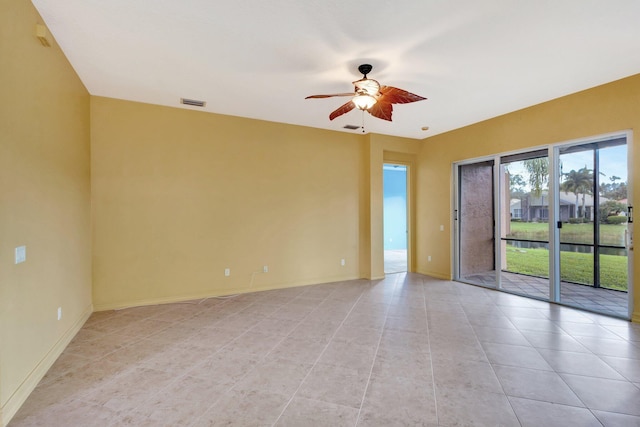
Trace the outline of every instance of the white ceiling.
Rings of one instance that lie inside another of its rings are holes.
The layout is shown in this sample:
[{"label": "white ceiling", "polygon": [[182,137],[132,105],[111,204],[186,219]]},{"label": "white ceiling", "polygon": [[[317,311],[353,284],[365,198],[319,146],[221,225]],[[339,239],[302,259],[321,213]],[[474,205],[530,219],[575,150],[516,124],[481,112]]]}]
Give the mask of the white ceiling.
[{"label": "white ceiling", "polygon": [[362,125],[363,113],[355,110],[329,122],[328,115],[349,98],[304,99],[307,95],[352,91],[352,81],[361,77],[356,67],[363,62],[375,66],[369,76],[386,85],[398,87],[428,98],[428,100],[394,107],[393,123],[364,114],[365,131],[421,139],[640,72],[640,1],[636,0],[171,0],[32,0],[91,95],[192,109],[178,104],[181,97],[207,101],[204,111],[348,132],[342,128],[347,124]]}]

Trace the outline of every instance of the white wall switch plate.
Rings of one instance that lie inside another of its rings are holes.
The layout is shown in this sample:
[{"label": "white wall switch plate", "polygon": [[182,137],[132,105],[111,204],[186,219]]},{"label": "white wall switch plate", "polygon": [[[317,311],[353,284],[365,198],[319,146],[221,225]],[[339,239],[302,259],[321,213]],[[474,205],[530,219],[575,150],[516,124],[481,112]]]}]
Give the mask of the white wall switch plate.
[{"label": "white wall switch plate", "polygon": [[263,266],[263,273],[268,273],[269,270],[267,265]]},{"label": "white wall switch plate", "polygon": [[230,269],[228,268],[227,267],[224,271],[224,275],[226,276],[230,276]]},{"label": "white wall switch plate", "polygon": [[26,246],[20,246],[15,248],[15,264],[18,264],[26,261]]},{"label": "white wall switch plate", "polygon": [[62,316],[62,308],[60,307],[58,307],[57,312],[57,320],[61,320]]},{"label": "white wall switch plate", "polygon": [[341,266],[345,266],[346,264],[346,263],[345,259],[341,259]]}]

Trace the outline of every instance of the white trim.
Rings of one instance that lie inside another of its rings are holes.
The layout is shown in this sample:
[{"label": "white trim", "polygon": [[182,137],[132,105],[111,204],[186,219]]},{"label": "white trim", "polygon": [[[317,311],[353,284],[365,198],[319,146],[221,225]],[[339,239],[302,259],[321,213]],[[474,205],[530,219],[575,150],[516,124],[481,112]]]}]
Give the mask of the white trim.
[{"label": "white trim", "polygon": [[550,172],[549,179],[549,186],[548,193],[555,195],[549,198],[549,258],[549,299],[551,302],[560,303],[561,285],[560,244],[560,232],[557,223],[560,219],[560,184],[558,179],[560,167],[560,146],[549,147],[548,155],[549,159]]},{"label": "white trim", "polygon": [[452,169],[453,179],[451,180],[452,190],[453,197],[451,201],[452,209],[451,208],[450,224],[452,232],[453,243],[451,246],[451,260],[453,261],[451,264],[451,278],[454,280],[459,280],[459,259],[458,255],[459,233],[459,221],[457,220],[459,207],[459,181],[458,177],[459,171],[459,167],[458,163],[452,163]]},{"label": "white trim", "polygon": [[597,135],[590,137],[584,137],[571,140],[558,142],[550,144],[548,145],[552,147],[565,148],[573,146],[577,146],[591,143],[595,143],[608,140],[613,139],[617,137],[627,137],[627,145],[629,145],[630,134],[633,132],[629,130],[622,130],[620,131],[612,132],[604,134]]},{"label": "white trim", "polygon": [[[640,313],[634,316],[634,266],[633,257],[634,253],[633,244],[627,251],[628,265],[628,317],[635,322],[640,322]],[[633,133],[630,129],[625,132],[626,136],[627,150],[627,206],[633,206]],[[631,237],[633,241],[633,224],[635,224],[636,219],[634,218],[634,223],[628,224],[627,225],[627,229],[631,233]],[[634,212],[634,217],[637,216]]]},{"label": "white trim", "polygon": [[501,289],[502,248],[501,229],[502,231],[502,213],[500,209],[503,188],[502,183],[502,170],[499,156],[494,156],[493,165],[493,177],[494,183],[493,194],[494,238],[494,271],[495,273],[494,288]]}]

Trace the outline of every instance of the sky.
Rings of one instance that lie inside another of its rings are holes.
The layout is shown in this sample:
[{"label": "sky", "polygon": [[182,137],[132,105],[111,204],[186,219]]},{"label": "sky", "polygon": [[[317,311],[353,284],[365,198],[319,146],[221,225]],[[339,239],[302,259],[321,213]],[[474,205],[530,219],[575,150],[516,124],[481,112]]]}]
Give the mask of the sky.
[{"label": "sky", "polygon": [[[599,150],[600,172],[605,174],[600,176],[600,183],[610,183],[610,176],[616,176],[621,178],[618,182],[628,182],[627,169],[627,149],[626,145],[620,145],[604,148]],[[572,170],[578,170],[586,166],[589,170],[594,168],[593,150],[563,154],[560,157],[562,172],[567,173]],[[519,174],[527,181],[528,172],[524,168],[521,161],[517,162],[509,163],[509,171],[512,175]]]}]

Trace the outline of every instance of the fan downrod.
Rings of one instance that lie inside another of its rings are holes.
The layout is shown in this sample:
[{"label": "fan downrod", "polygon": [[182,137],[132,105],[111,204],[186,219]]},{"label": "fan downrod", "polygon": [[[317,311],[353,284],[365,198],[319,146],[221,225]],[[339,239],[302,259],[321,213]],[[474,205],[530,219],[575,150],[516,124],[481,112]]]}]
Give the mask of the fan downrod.
[{"label": "fan downrod", "polygon": [[369,64],[363,64],[358,67],[359,72],[363,74],[365,77],[366,79],[367,74],[370,73],[373,67]]}]

